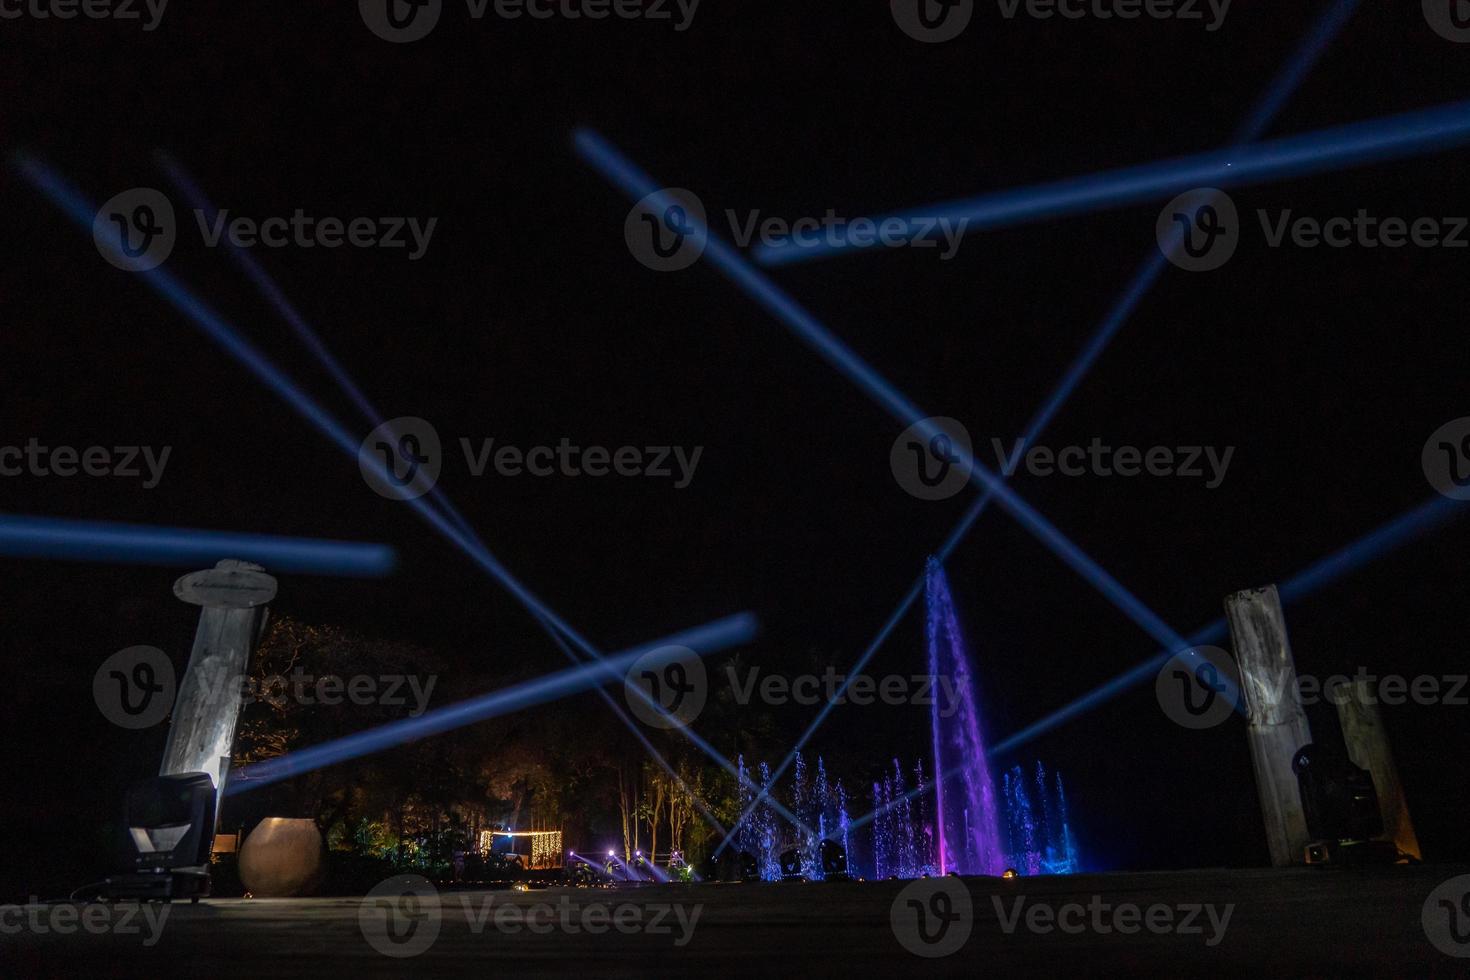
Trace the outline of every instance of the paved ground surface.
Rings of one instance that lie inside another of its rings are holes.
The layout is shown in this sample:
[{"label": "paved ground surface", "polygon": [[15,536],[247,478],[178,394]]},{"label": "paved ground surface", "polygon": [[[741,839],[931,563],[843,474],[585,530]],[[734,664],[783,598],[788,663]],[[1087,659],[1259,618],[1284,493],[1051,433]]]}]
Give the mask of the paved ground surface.
[{"label": "paved ground surface", "polygon": [[[130,907],[78,912],[78,906],[44,906],[0,915],[0,978],[127,977],[372,978],[405,976],[499,978],[565,973],[583,976],[1032,976],[1047,975],[1302,977],[1470,977],[1470,958],[1451,958],[1430,943],[1423,917],[1427,901],[1439,918],[1451,914],[1430,895],[1470,867],[1422,867],[1358,871],[1214,871],[998,880],[678,886],[441,893],[418,902],[406,898],[365,905],[362,899],[262,900],[223,899],[171,906],[159,929]],[[109,923],[107,932],[85,932],[73,916]],[[402,959],[378,951],[369,937],[395,952],[425,951]],[[946,956],[924,959],[909,947],[933,954],[957,948]],[[1470,932],[1470,914],[1454,922]]]}]

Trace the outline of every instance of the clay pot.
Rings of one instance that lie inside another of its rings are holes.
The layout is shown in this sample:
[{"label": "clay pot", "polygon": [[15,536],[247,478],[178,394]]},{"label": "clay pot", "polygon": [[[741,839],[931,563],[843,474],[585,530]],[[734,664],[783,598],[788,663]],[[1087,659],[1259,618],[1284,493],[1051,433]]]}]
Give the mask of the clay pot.
[{"label": "clay pot", "polygon": [[324,840],[313,819],[270,817],[261,821],[246,838],[239,855],[239,872],[242,883],[253,896],[260,898],[284,898],[310,895],[320,886],[325,870]]}]

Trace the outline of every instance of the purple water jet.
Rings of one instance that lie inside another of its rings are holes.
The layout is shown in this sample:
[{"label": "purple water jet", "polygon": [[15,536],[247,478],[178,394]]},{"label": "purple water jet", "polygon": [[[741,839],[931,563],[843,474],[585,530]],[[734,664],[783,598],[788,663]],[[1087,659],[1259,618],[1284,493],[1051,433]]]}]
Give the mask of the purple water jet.
[{"label": "purple water jet", "polygon": [[959,772],[958,785],[946,786],[943,779],[935,779],[935,826],[939,874],[955,871],[964,874],[999,875],[1005,868],[1005,849],[1000,827],[995,789],[987,761],[969,655],[962,636],[945,572],[937,559],[929,559],[926,585],[929,670],[933,678],[950,677],[957,700],[952,716],[945,718],[940,696],[931,699],[931,727],[934,773]]}]

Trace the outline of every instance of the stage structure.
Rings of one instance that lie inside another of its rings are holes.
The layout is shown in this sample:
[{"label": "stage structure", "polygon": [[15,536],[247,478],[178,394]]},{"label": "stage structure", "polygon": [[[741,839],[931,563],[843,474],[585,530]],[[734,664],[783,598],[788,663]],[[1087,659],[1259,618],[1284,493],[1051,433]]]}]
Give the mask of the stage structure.
[{"label": "stage structure", "polygon": [[[520,831],[483,830],[479,836],[479,849],[482,856],[499,855],[518,855],[522,857],[528,870],[545,870],[562,868],[564,862],[563,835],[560,830]],[[529,846],[529,852],[520,849]]]}]

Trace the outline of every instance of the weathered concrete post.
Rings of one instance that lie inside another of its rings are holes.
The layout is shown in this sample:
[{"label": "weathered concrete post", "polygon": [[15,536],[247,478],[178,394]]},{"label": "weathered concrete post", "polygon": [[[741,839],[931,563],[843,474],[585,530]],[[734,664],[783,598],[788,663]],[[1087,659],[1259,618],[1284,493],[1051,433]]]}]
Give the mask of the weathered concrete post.
[{"label": "weathered concrete post", "polygon": [[259,566],[244,561],[224,560],[213,569],[184,575],[174,585],[175,594],[182,601],[202,607],[188,666],[175,702],[160,775],[194,772],[209,773],[214,779],[219,803],[227,777],[236,725],[242,702],[240,679],[246,675],[249,658],[262,630],[267,612],[266,606],[276,595],[276,581]]},{"label": "weathered concrete post", "polygon": [[1350,761],[1371,774],[1377,793],[1386,839],[1394,842],[1400,851],[1422,860],[1422,854],[1411,819],[1378,704],[1376,684],[1363,676],[1336,685],[1328,694],[1336,704]]},{"label": "weathered concrete post", "polygon": [[1297,779],[1291,764],[1296,751],[1312,741],[1309,724],[1297,694],[1297,680],[1279,596],[1275,585],[1227,596],[1225,606],[1249,717],[1248,735],[1273,866],[1280,867],[1303,863],[1305,846],[1310,841]]}]

